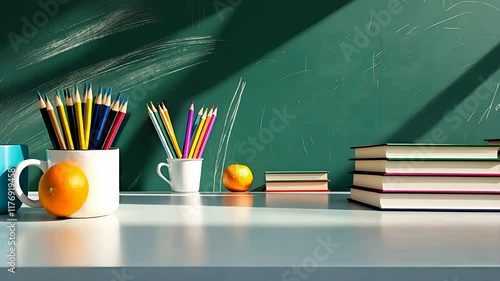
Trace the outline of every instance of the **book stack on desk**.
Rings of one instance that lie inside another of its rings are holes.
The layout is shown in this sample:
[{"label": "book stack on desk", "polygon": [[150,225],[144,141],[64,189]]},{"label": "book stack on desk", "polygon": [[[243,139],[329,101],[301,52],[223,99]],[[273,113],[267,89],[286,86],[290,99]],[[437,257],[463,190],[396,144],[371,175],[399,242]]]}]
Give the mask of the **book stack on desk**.
[{"label": "book stack on desk", "polygon": [[266,192],[325,192],[329,191],[328,186],[328,171],[266,171],[265,174]]},{"label": "book stack on desk", "polygon": [[405,144],[384,144],[382,145],[352,147],[355,151],[353,178],[353,184],[351,188],[350,200],[379,209],[398,210],[500,210],[500,160],[498,156],[500,145],[469,145]]}]

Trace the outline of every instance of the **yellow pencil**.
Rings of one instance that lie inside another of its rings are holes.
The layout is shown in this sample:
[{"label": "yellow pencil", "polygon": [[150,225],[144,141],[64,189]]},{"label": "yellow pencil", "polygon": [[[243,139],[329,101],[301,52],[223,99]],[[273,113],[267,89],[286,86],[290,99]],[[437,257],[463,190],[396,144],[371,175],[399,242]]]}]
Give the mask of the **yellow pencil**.
[{"label": "yellow pencil", "polygon": [[93,104],[92,87],[92,83],[89,83],[87,94],[86,110],[85,115],[85,122],[84,126],[85,130],[85,148],[88,149],[90,137],[92,118],[92,108]]},{"label": "yellow pencil", "polygon": [[[164,103],[162,101],[163,110],[165,114],[165,116],[167,120],[171,130],[173,141],[174,145],[172,146],[179,148],[179,152],[180,150],[177,139],[175,133],[174,127],[173,126],[167,109]],[[180,157],[182,157],[181,155]]]},{"label": "yellow pencil", "polygon": [[80,144],[80,149],[85,150],[86,148],[84,144],[85,142],[85,138],[83,120],[82,110],[82,106],[79,92],[78,91],[78,87],[76,84],[75,87],[74,102],[75,110],[77,127],[78,137]]},{"label": "yellow pencil", "polygon": [[[203,136],[204,136],[206,132],[212,116],[213,112],[214,106],[212,106],[208,114],[206,119],[202,130],[199,136],[199,140],[203,140]],[[202,143],[202,141],[198,141],[193,155],[194,156],[198,155],[198,153],[201,147]]]},{"label": "yellow pencil", "polygon": [[55,97],[55,103],[58,111],[59,117],[60,122],[63,129],[67,145],[70,150],[74,150],[74,147],[72,139],[71,132],[64,107],[64,106],[58,94],[56,94]]},{"label": "yellow pencil", "polygon": [[201,118],[199,124],[195,133],[195,136],[193,140],[191,148],[189,154],[188,158],[191,159],[192,159],[194,152],[196,148],[199,137],[205,122],[207,116],[208,108],[206,108],[204,113]]},{"label": "yellow pencil", "polygon": [[177,141],[174,139],[174,135],[173,135],[171,126],[170,125],[166,116],[165,110],[163,109],[161,105],[158,106],[158,111],[164,125],[166,129],[168,136],[170,139],[173,145],[175,153],[179,159],[180,158],[182,157],[182,153],[179,146],[178,145]]},{"label": "yellow pencil", "polygon": [[56,116],[54,112],[54,109],[47,96],[46,97],[46,101],[45,99],[47,111],[49,114],[50,119],[55,131],[57,139],[60,144],[62,150],[67,150],[67,147],[62,133]]}]

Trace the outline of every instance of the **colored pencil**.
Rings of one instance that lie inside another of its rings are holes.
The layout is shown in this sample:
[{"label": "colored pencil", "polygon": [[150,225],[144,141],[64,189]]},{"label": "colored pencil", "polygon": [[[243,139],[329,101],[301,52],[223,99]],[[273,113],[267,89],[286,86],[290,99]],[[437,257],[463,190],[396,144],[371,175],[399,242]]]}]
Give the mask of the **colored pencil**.
[{"label": "colored pencil", "polygon": [[[103,132],[103,135],[99,141],[97,145],[97,149],[102,149],[104,148],[105,140],[108,138],[111,131],[112,126],[118,113],[120,109],[120,104],[119,100],[115,100],[112,105],[105,124]],[[120,95],[119,93],[118,96]]]},{"label": "colored pencil", "polygon": [[96,126],[96,136],[94,140],[94,144],[93,149],[97,148],[99,142],[102,142],[102,139],[106,136],[103,133],[106,122],[107,119],[109,114],[111,103],[111,95],[107,95],[106,97],[105,95],[105,101],[102,106],[102,112],[100,117]]},{"label": "colored pencil", "polygon": [[210,123],[206,132],[203,138],[202,144],[197,156],[195,157],[198,158],[202,158],[202,156],[211,133],[213,127],[217,116],[217,112],[218,106],[217,106],[214,111],[210,120]]},{"label": "colored pencil", "polygon": [[160,140],[162,145],[164,149],[167,154],[168,158],[174,159],[172,158],[174,158],[161,131],[161,130],[157,121],[155,118],[154,112],[151,109],[148,104],[146,104],[147,106],[148,114]]},{"label": "colored pencil", "polygon": [[197,158],[197,156],[201,147],[202,141],[203,140],[207,130],[209,124],[212,116],[214,107],[212,106],[208,114],[198,140],[195,150],[193,154],[193,158]]},{"label": "colored pencil", "polygon": [[84,126],[85,130],[85,146],[88,150],[89,148],[90,134],[92,118],[93,97],[92,94],[92,83],[89,83],[87,93],[87,100],[85,114],[85,122]]},{"label": "colored pencil", "polygon": [[45,102],[47,107],[47,111],[48,113],[53,126],[59,143],[62,150],[67,150],[67,147],[62,133],[56,116],[54,110],[54,109],[47,96],[47,94],[45,94],[46,97]]},{"label": "colored pencil", "polygon": [[102,87],[100,87],[99,90],[98,94],[94,102],[94,106],[93,109],[91,126],[90,141],[90,145],[93,149],[95,144],[95,140],[97,133],[98,121],[100,117],[100,112],[101,106],[103,102],[102,93]]},{"label": "colored pencil", "polygon": [[73,141],[74,149],[78,150],[79,148],[80,150],[80,143],[78,137],[77,123],[76,122],[74,108],[73,102],[71,97],[69,89],[65,89],[65,95],[66,111],[68,116],[68,120],[70,128]]},{"label": "colored pencil", "polygon": [[38,91],[38,95],[39,109],[44,123],[49,136],[49,138],[52,144],[53,148],[58,150],[61,148],[57,139],[57,137],[49,116],[47,111],[46,104],[43,99],[40,93]]},{"label": "colored pencil", "polygon": [[194,114],[194,101],[192,101],[191,105],[188,111],[188,116],[187,121],[185,138],[184,145],[183,154],[183,158],[187,159],[189,155],[189,153],[191,142],[190,138],[191,138],[193,122]]},{"label": "colored pencil", "polygon": [[193,155],[197,145],[202,129],[204,126],[206,118],[207,118],[208,108],[206,108],[197,127],[194,139],[193,139],[189,155],[189,157],[187,158],[192,159],[193,157]]},{"label": "colored pencil", "polygon": [[66,142],[68,149],[73,150],[74,150],[74,147],[71,132],[67,118],[64,106],[59,95],[58,91],[56,90],[55,100],[55,104],[58,112],[59,118],[64,134]]},{"label": "colored pencil", "polygon": [[111,146],[113,143],[119,129],[122,123],[127,111],[128,99],[128,97],[126,97],[120,109],[115,121],[114,122],[109,135],[105,142],[103,149],[108,150]]},{"label": "colored pencil", "polygon": [[[166,141],[170,151],[173,152],[174,152],[174,147],[170,140],[166,131],[166,129],[161,120],[161,118],[153,103],[150,100],[151,106],[151,110],[152,110],[154,115]],[[177,158],[176,154],[173,158]]]},{"label": "colored pencil", "polygon": [[[82,119],[84,126],[86,123],[86,107],[88,92],[88,85],[86,82],[84,85],[84,90],[83,95],[81,100],[82,108]],[[85,133],[85,126],[84,128],[84,135]],[[85,143],[85,138],[84,141]]]},{"label": "colored pencil", "polygon": [[174,137],[174,141],[176,144],[176,146],[181,147],[178,144],[177,138],[176,136],[174,127],[170,117],[169,112],[167,108],[164,103],[163,101],[162,104],[162,105],[165,112],[165,115],[169,124],[172,129],[172,133]]},{"label": "colored pencil", "polygon": [[85,150],[86,148],[84,142],[85,142],[85,138],[83,120],[82,104],[80,98],[80,96],[77,85],[75,85],[74,102],[75,111],[77,128],[78,134],[79,145],[80,149]]},{"label": "colored pencil", "polygon": [[193,144],[193,142],[197,128],[199,124],[199,123],[204,111],[204,105],[202,105],[202,106],[197,114],[196,118],[194,122],[192,132],[190,142],[191,140],[191,147]]},{"label": "colored pencil", "polygon": [[174,152],[178,159],[182,157],[182,153],[175,138],[175,137],[172,132],[173,131],[171,126],[168,122],[165,111],[159,103],[158,107],[158,111],[164,126],[166,129],[168,136],[169,139],[166,141],[170,141],[170,144],[173,146]]}]

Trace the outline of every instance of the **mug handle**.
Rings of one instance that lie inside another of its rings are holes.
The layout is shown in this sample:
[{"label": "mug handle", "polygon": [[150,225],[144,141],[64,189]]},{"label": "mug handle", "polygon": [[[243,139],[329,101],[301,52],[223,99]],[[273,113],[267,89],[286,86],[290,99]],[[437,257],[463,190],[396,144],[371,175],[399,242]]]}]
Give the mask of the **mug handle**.
[{"label": "mug handle", "polygon": [[161,168],[165,166],[169,169],[171,168],[171,164],[169,163],[159,163],[157,167],[157,174],[171,186],[172,186],[171,181],[164,176],[161,171]]},{"label": "mug handle", "polygon": [[16,195],[22,203],[34,208],[38,208],[42,207],[39,200],[33,200],[27,197],[23,192],[20,185],[20,177],[21,173],[26,167],[31,166],[36,166],[42,170],[45,173],[48,168],[47,162],[35,159],[29,159],[23,161],[19,163],[15,170],[14,179],[14,188]]}]

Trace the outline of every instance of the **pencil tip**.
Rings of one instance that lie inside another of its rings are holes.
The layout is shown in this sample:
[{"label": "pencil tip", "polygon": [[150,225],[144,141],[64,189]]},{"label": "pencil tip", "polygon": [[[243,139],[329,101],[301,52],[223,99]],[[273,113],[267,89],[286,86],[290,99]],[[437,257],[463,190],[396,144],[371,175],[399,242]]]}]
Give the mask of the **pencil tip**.
[{"label": "pencil tip", "polygon": [[48,96],[46,92],[45,95],[45,99],[48,100]]},{"label": "pencil tip", "polygon": [[120,98],[121,93],[118,93],[115,100],[118,101]]},{"label": "pencil tip", "polygon": [[127,103],[129,99],[128,96],[127,96],[124,101],[123,103]]},{"label": "pencil tip", "polygon": [[42,97],[39,91],[37,89],[37,92],[39,99],[42,99]]},{"label": "pencil tip", "polygon": [[75,84],[75,91],[78,91],[78,84]]}]

